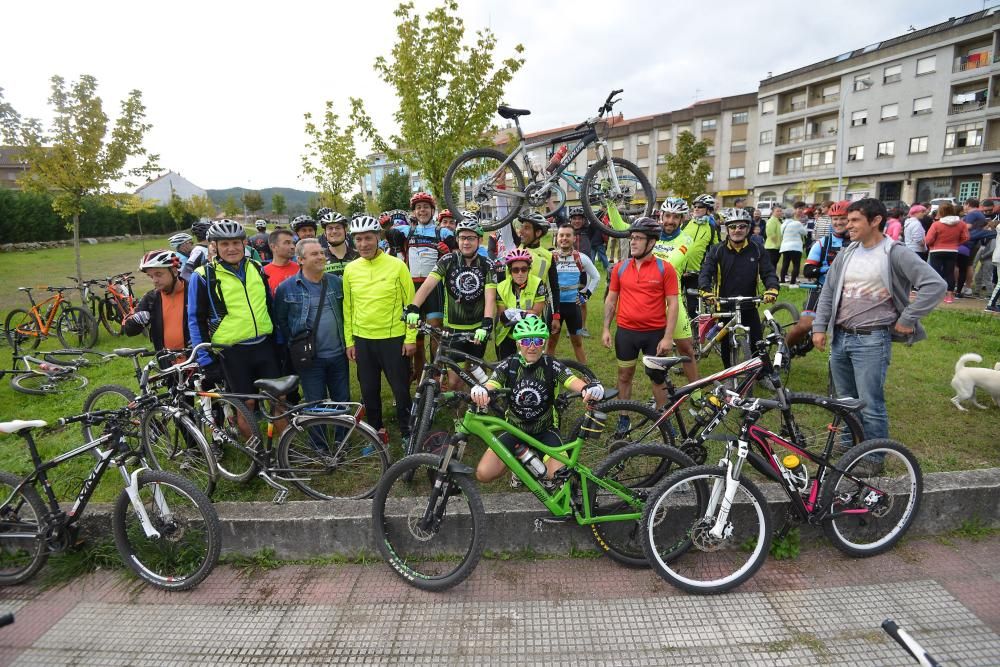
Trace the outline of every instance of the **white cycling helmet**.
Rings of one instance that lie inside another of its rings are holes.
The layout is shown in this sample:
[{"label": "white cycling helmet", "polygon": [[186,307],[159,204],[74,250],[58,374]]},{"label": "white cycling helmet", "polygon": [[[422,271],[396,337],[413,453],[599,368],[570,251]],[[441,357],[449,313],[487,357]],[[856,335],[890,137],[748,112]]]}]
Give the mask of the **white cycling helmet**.
[{"label": "white cycling helmet", "polygon": [[213,223],[208,232],[208,240],[246,239],[246,232],[242,224],[229,219],[223,219]]},{"label": "white cycling helmet", "polygon": [[255,223],[255,228],[259,230],[263,230],[266,229],[267,223],[267,221],[262,219],[258,219]]},{"label": "white cycling helmet", "polygon": [[463,216],[461,220],[456,223],[455,230],[454,229],[456,238],[461,230],[475,232],[480,238],[482,235],[482,230],[478,219],[470,214],[463,212]]},{"label": "white cycling helmet", "polygon": [[179,249],[180,246],[188,242],[193,242],[193,237],[187,233],[182,232],[173,235],[168,239],[168,243],[175,251]]},{"label": "white cycling helmet", "polygon": [[157,268],[180,269],[180,259],[176,252],[172,250],[153,250],[144,254],[139,264],[139,270],[143,272],[148,269]]},{"label": "white cycling helmet", "polygon": [[323,227],[325,228],[329,225],[334,224],[341,224],[346,227],[348,223],[347,219],[342,215],[333,210],[329,210],[325,214],[321,216],[319,220]]},{"label": "white cycling helmet", "polygon": [[376,218],[368,215],[359,215],[351,219],[349,231],[352,236],[359,233],[370,232],[378,234],[382,231],[382,226]]},{"label": "white cycling helmet", "polygon": [[660,208],[662,213],[686,215],[688,214],[690,210],[688,204],[683,198],[675,197],[665,199]]},{"label": "white cycling helmet", "polygon": [[708,194],[702,194],[695,198],[693,202],[695,206],[702,206],[710,210],[714,210],[716,203],[715,198]]},{"label": "white cycling helmet", "polygon": [[734,222],[743,222],[752,224],[752,217],[744,208],[727,208],[722,211],[722,217],[727,225]]}]

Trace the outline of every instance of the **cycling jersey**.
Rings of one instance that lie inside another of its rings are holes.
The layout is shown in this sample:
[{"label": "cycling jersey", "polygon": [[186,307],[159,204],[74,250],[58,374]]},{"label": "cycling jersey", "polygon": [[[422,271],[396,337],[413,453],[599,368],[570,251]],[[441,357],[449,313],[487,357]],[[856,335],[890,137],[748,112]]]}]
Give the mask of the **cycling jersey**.
[{"label": "cycling jersey", "polygon": [[331,251],[329,247],[325,250],[326,262],[324,271],[335,275],[342,276],[345,268],[347,264],[360,256],[357,251],[345,243],[341,245],[347,249],[343,258],[339,258]]},{"label": "cycling jersey", "polygon": [[261,260],[264,262],[270,262],[272,259],[272,252],[268,243],[269,235],[265,233],[258,233],[248,240],[249,246],[257,251]]},{"label": "cycling jersey", "polygon": [[406,266],[401,260],[379,251],[373,259],[360,258],[346,265],[343,276],[344,300],[344,332],[345,344],[349,347],[353,346],[355,336],[367,339],[381,339],[404,336],[406,344],[416,341],[416,330],[407,327],[401,318],[404,306],[412,302],[414,294],[413,282]]},{"label": "cycling jersey", "polygon": [[555,265],[559,291],[559,303],[577,303],[582,283],[591,294],[595,291],[600,279],[600,275],[590,258],[579,252],[574,250],[565,255],[558,251],[552,254],[552,260]]},{"label": "cycling jersey", "polygon": [[444,316],[445,327],[467,330],[480,328],[485,312],[485,293],[487,289],[496,289],[496,278],[489,260],[477,254],[469,265],[457,251],[442,256],[430,273],[445,286],[446,304]]},{"label": "cycling jersey", "polygon": [[181,278],[189,282],[190,277],[194,270],[204,265],[208,260],[208,250],[207,246],[198,244],[194,246],[188,258],[181,271]]},{"label": "cycling jersey", "polygon": [[406,239],[405,256],[411,275],[417,283],[422,282],[434,269],[441,255],[438,244],[453,236],[451,229],[440,229],[433,223],[422,225],[414,223],[410,225],[402,225],[397,228]]},{"label": "cycling jersey", "polygon": [[683,227],[683,231],[691,240],[688,253],[688,258],[684,272],[687,273],[699,271],[708,248],[718,241],[718,234],[714,228],[712,218],[708,216],[702,218],[695,218],[688,221]]},{"label": "cycling jersey", "polygon": [[[671,264],[675,269],[678,276],[682,276],[686,271],[690,249],[693,244],[692,239],[682,229],[677,229],[671,236],[661,232],[660,238],[656,243],[652,252],[654,256]],[[681,340],[692,337],[690,318],[685,307],[679,307],[677,321],[673,334],[674,340]]]},{"label": "cycling jersey", "polygon": [[813,244],[805,263],[808,265],[814,265],[819,267],[819,274],[817,280],[817,284],[821,286],[825,283],[826,276],[831,264],[836,256],[843,247],[845,238],[835,234],[831,234],[819,241]]},{"label": "cycling jersey", "polygon": [[616,317],[619,327],[635,331],[665,330],[666,325],[666,297],[679,295],[677,274],[672,265],[655,257],[649,256],[639,264],[632,258],[620,261],[611,270],[611,279],[609,290],[619,294]]},{"label": "cycling jersey", "polygon": [[555,410],[555,398],[558,394],[561,386],[568,389],[571,383],[576,377],[569,368],[553,357],[543,354],[534,364],[528,365],[523,361],[520,355],[511,356],[499,362],[486,384],[491,388],[508,388],[512,390],[508,400],[508,408],[505,414],[506,420],[513,426],[529,434],[541,432],[558,423],[558,416]]}]

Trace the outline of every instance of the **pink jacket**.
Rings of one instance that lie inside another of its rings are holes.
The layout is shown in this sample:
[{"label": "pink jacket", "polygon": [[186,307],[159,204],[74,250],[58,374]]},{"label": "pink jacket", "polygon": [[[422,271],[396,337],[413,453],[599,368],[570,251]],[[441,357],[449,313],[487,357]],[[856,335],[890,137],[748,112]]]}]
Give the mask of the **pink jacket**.
[{"label": "pink jacket", "polygon": [[902,231],[902,224],[897,218],[890,218],[887,223],[885,229],[885,235],[889,237],[894,241],[898,241]]}]

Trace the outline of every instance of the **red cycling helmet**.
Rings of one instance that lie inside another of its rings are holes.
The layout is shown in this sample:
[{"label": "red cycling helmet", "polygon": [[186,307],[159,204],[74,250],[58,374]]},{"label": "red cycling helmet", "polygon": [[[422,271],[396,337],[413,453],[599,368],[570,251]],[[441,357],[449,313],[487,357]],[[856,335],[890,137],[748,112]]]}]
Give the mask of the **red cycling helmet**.
[{"label": "red cycling helmet", "polygon": [[417,192],[410,198],[410,205],[411,211],[416,205],[416,204],[421,202],[428,203],[432,208],[436,208],[436,202],[433,196],[426,192]]},{"label": "red cycling helmet", "polygon": [[847,215],[847,209],[851,202],[844,200],[833,203],[828,212],[831,217],[836,216],[838,217]]},{"label": "red cycling helmet", "polygon": [[450,210],[446,208],[446,209],[442,210],[438,215],[438,220],[439,224],[443,219],[454,219],[454,217]]}]

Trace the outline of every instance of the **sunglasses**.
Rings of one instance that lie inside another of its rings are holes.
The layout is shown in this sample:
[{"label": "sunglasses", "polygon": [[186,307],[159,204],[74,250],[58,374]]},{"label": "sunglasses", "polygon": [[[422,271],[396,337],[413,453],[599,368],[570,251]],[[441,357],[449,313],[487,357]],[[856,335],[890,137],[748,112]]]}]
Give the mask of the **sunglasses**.
[{"label": "sunglasses", "polygon": [[513,267],[509,268],[510,273],[516,274],[527,273],[530,269],[527,267]]},{"label": "sunglasses", "polygon": [[749,229],[749,225],[745,224],[731,224],[727,225],[728,229],[736,231],[745,230]]},{"label": "sunglasses", "polygon": [[531,337],[527,338],[523,338],[518,341],[522,347],[540,347],[544,345],[546,339],[539,337]]}]

